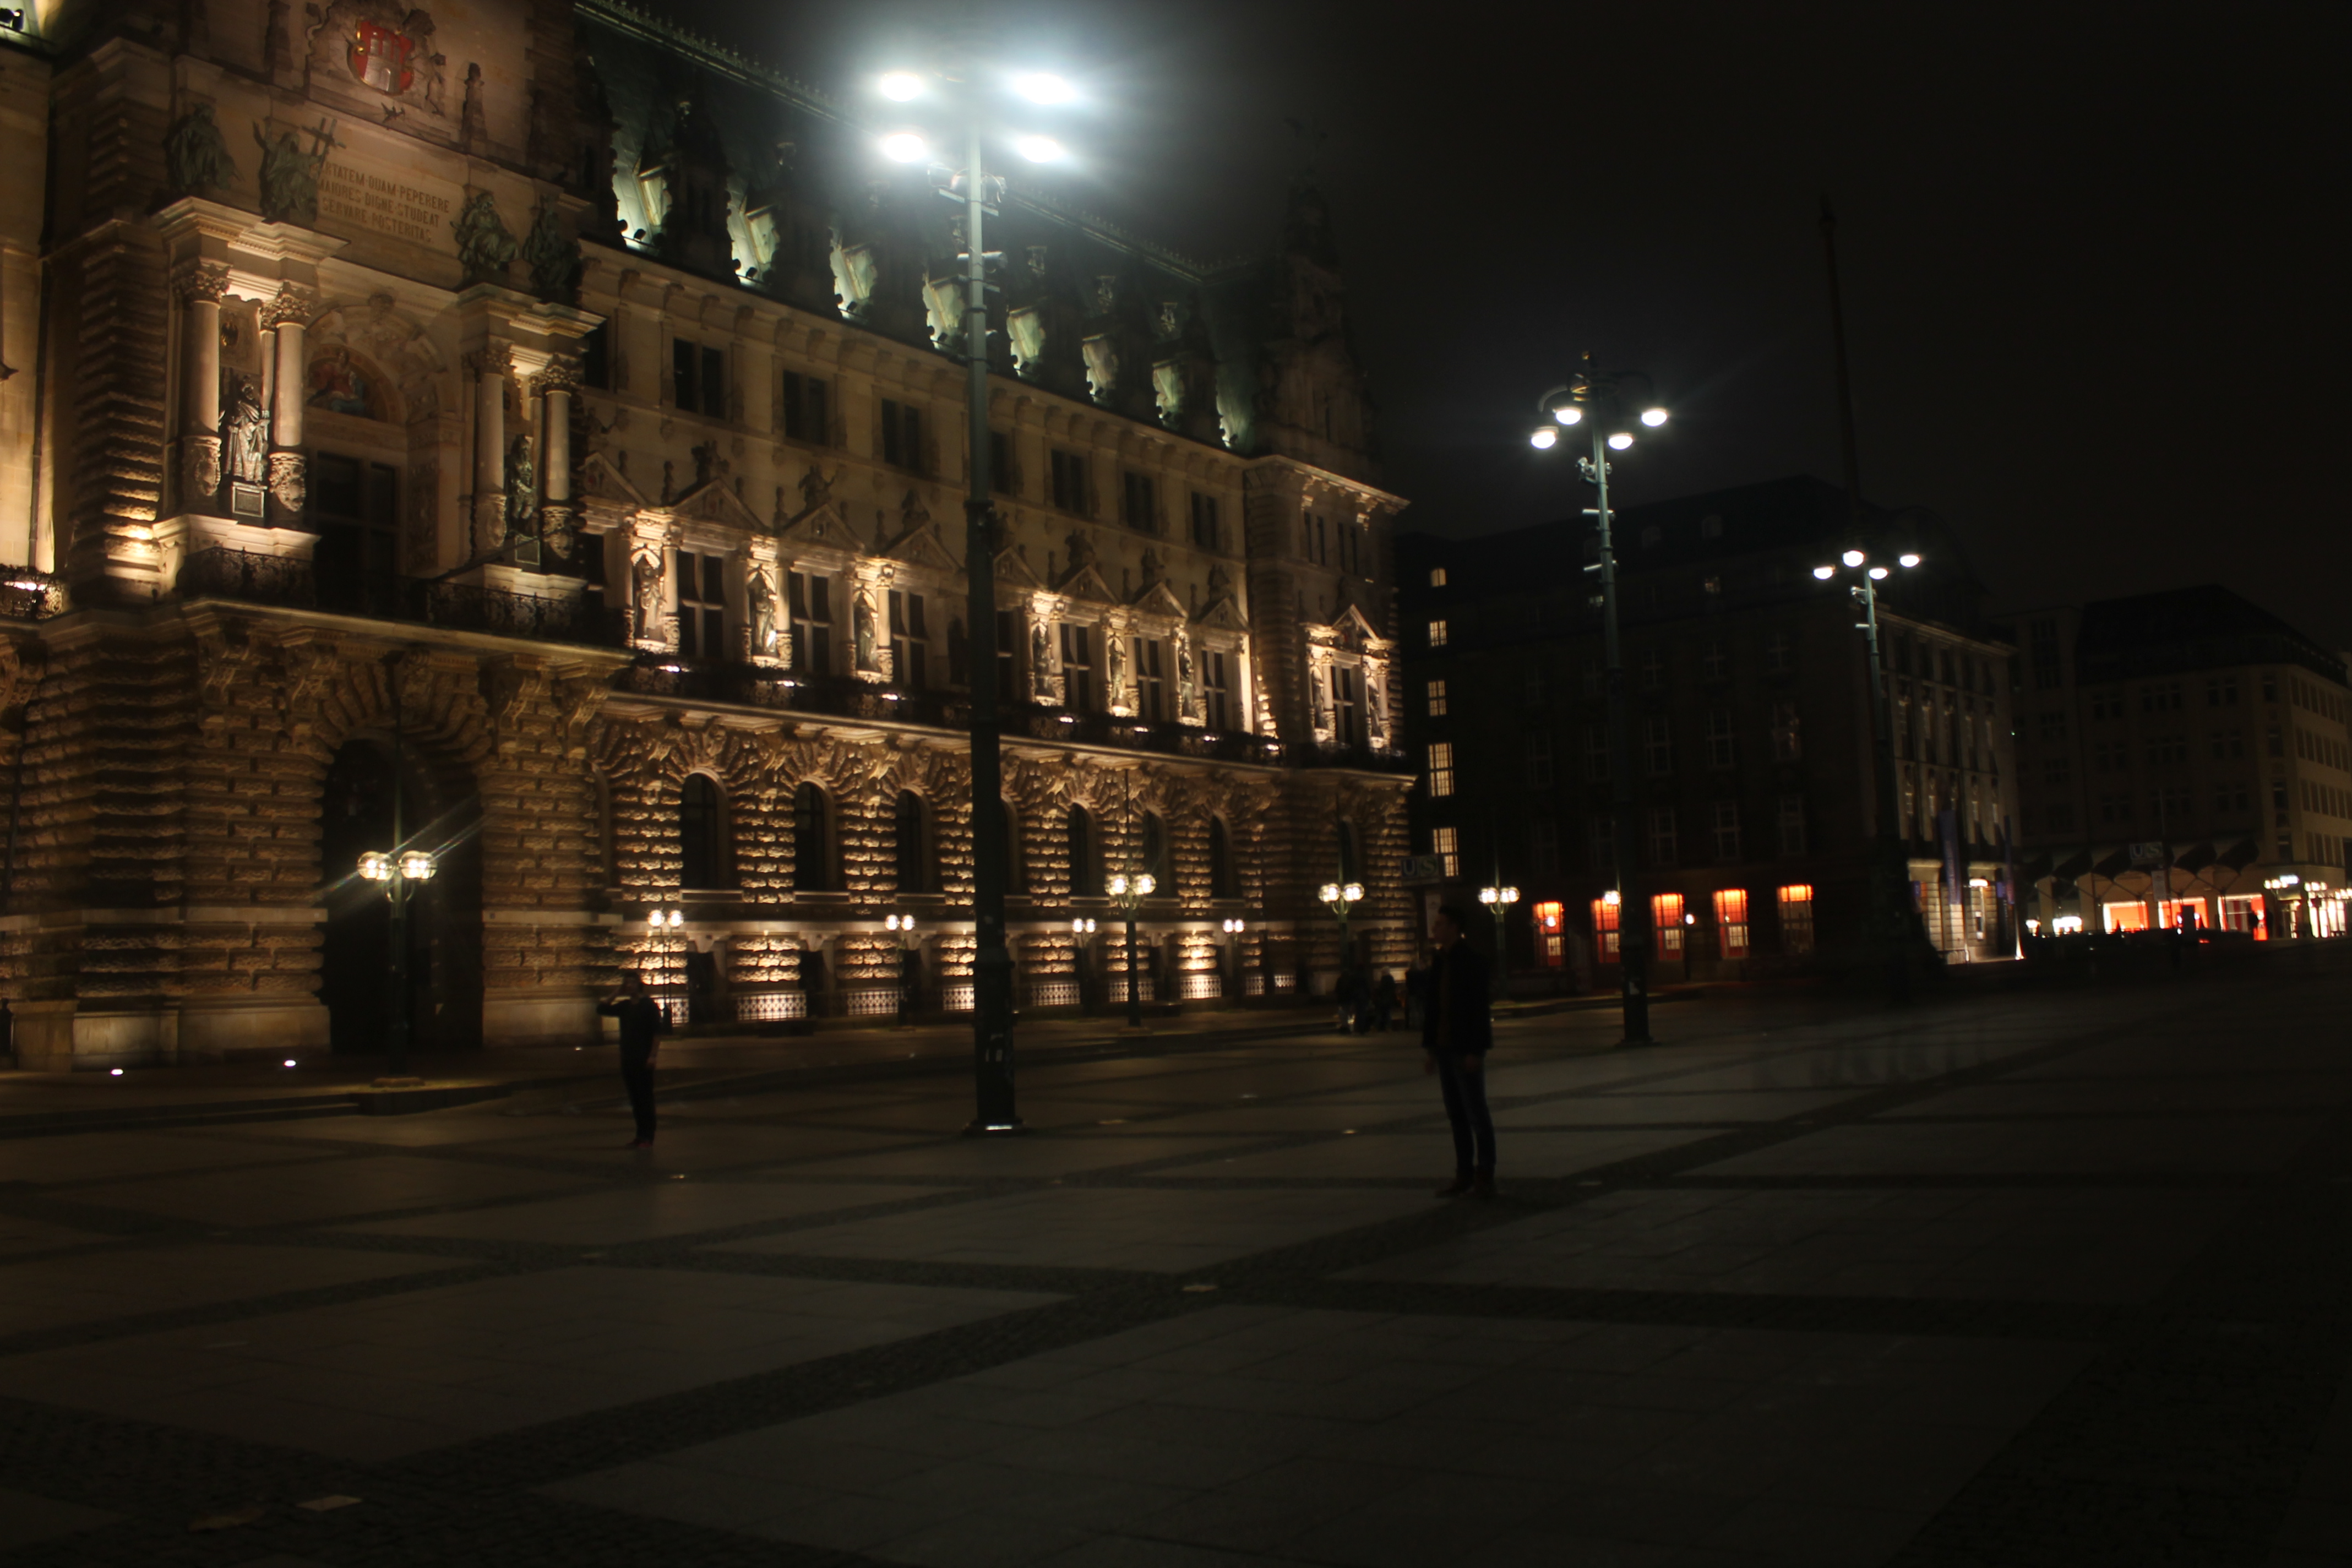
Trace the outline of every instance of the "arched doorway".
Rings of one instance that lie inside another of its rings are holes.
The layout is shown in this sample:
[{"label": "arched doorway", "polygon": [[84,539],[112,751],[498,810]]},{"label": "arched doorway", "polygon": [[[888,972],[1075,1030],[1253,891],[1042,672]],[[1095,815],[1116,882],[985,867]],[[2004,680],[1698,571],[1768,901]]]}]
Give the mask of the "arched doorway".
[{"label": "arched doorway", "polygon": [[394,747],[390,736],[365,733],[344,743],[331,761],[321,795],[320,868],[327,920],[322,942],[320,999],[329,1009],[331,1047],[335,1051],[374,1056],[385,1050],[397,1000],[393,990],[390,909],[383,886],[359,878],[355,865],[365,852],[406,847],[431,851],[437,860],[435,878],[410,892],[407,906],[410,1048],[421,1054],[475,1049],[482,1039],[482,949],[479,801],[468,780],[445,776],[425,766],[413,745],[406,749],[400,784],[400,809],[406,845],[393,845]]}]

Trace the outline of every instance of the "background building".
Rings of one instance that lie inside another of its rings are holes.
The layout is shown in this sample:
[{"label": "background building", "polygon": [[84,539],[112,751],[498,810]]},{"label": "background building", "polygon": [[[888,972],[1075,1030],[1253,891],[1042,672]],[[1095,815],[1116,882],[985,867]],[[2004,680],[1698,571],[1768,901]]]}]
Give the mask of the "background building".
[{"label": "background building", "polygon": [[[1353,927],[1365,952],[1395,963],[1409,942],[1388,539],[1401,500],[1382,489],[1327,212],[1301,184],[1267,260],[1215,269],[1013,189],[992,231],[1008,313],[989,403],[1003,528],[994,668],[977,670],[963,612],[964,383],[952,215],[919,170],[885,163],[842,109],[767,68],[604,1],[491,0],[443,9],[355,0],[301,9],[270,0],[137,1],[32,13],[24,47],[0,39],[11,147],[0,200],[0,544],[14,564],[0,655],[11,809],[0,954],[22,1064],[85,1067],[374,1040],[387,1005],[384,900],[349,869],[390,839],[394,801],[442,862],[409,929],[421,1044],[572,1040],[618,965],[650,969],[697,1016],[745,1021],[892,1008],[908,974],[929,1006],[970,1006],[967,692],[988,679],[1008,702],[1005,779],[1017,873],[1012,933],[1027,1006],[1109,1000],[1118,951],[1073,933],[1116,870],[1152,869],[1146,984],[1186,1000],[1328,984],[1341,955],[1312,889],[1343,867],[1370,889]],[[911,952],[884,921],[915,915]]]},{"label": "background building", "polygon": [[[1660,979],[1743,974],[1852,961],[1865,932],[1874,766],[1866,652],[1846,583],[1811,575],[1854,540],[1843,492],[1807,477],[1625,509],[1618,514],[1624,658],[1633,711],[1639,890],[1654,900]],[[1612,963],[1613,829],[1598,584],[1584,569],[1598,549],[1591,523],[1549,525],[1455,542],[1416,533],[1399,541],[1399,567],[1413,746],[1423,773],[1413,801],[1414,845],[1441,879],[1423,896],[1469,901],[1494,879],[1522,889],[1507,942],[1512,966],[1572,975],[1581,964]],[[2016,810],[2010,748],[2010,647],[1982,615],[1983,592],[1948,531],[1926,514],[1866,511],[1859,542],[1885,556],[1916,549],[1924,563],[1882,584],[1881,620],[1895,713],[1903,831],[1916,900],[1931,940],[1954,962],[2008,956],[2014,948],[2002,901],[2004,826]]]},{"label": "background building", "polygon": [[2023,671],[2019,704],[2021,883],[2035,890],[2030,913],[2045,931],[2139,930],[2189,921],[2274,938],[2344,934],[2347,840],[2352,838],[2352,735],[2345,661],[2266,611],[2221,586],[2210,585],[2017,614],[2011,625]]}]

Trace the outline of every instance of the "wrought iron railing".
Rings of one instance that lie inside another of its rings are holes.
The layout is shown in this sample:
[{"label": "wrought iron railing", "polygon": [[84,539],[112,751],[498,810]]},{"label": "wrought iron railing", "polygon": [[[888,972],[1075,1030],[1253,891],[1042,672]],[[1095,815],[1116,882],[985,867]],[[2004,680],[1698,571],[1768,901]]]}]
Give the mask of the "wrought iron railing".
[{"label": "wrought iron railing", "polygon": [[306,560],[216,547],[192,553],[181,568],[177,586],[184,598],[214,597],[536,640],[617,647],[625,645],[625,623],[621,612],[580,596],[540,595],[380,574],[340,571]]}]

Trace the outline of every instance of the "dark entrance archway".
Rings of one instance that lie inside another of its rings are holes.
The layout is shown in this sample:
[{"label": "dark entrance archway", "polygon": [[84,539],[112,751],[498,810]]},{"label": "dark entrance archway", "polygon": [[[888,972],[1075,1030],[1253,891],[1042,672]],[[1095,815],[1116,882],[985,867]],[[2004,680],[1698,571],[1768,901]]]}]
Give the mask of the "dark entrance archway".
[{"label": "dark entrance archway", "polygon": [[[478,1049],[482,1040],[482,945],[479,801],[469,780],[429,768],[412,742],[404,751],[400,805],[407,847],[428,850],[436,856],[436,875],[408,897],[407,921],[411,1049],[423,1054]],[[394,745],[390,736],[369,733],[346,742],[331,762],[321,795],[320,864],[327,919],[321,953],[320,1000],[329,1008],[331,1046],[334,1051],[370,1055],[383,1053],[394,1010],[389,902],[381,886],[360,879],[354,868],[362,853],[392,849]]]}]

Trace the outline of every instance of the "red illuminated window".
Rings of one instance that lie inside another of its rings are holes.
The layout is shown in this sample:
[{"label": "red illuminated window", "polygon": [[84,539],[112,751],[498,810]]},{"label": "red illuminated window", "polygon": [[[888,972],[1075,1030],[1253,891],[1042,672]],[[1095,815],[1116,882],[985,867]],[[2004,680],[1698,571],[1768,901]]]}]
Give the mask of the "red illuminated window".
[{"label": "red illuminated window", "polygon": [[1720,955],[1727,960],[1747,957],[1749,944],[1748,896],[1745,889],[1723,889],[1713,894],[1714,911],[1719,933]]},{"label": "red illuminated window", "polygon": [[1601,955],[1604,960],[1613,961],[1620,952],[1619,907],[1614,894],[1591,901],[1592,921]]},{"label": "red illuminated window", "polygon": [[1532,907],[1540,961],[1546,967],[1561,967],[1564,963],[1564,906],[1559,902],[1538,902]]},{"label": "red illuminated window", "polygon": [[1801,955],[1811,952],[1814,943],[1813,889],[1808,883],[1780,886],[1777,896],[1783,952],[1791,955]]},{"label": "red illuminated window", "polygon": [[1685,902],[1682,894],[1670,892],[1654,895],[1652,900],[1652,913],[1658,953],[1662,957],[1680,957],[1684,952]]}]

